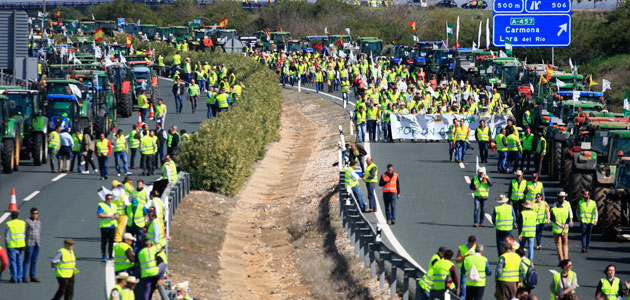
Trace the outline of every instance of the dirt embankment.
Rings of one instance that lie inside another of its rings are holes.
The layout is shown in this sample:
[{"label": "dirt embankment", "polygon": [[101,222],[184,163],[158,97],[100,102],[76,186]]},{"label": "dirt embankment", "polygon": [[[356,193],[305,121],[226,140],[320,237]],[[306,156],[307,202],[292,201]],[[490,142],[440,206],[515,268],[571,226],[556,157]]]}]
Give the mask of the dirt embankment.
[{"label": "dirt embankment", "polygon": [[197,192],[186,198],[175,216],[169,268],[175,281],[191,280],[191,296],[209,299],[357,299],[385,298],[386,294],[378,289],[378,282],[372,279],[354,254],[339,219],[336,188],[339,172],[333,165],[337,159],[338,124],[347,123],[341,107],[319,97],[285,90],[282,120],[281,140],[269,146],[266,158],[256,164],[254,172],[235,200],[219,195]]}]

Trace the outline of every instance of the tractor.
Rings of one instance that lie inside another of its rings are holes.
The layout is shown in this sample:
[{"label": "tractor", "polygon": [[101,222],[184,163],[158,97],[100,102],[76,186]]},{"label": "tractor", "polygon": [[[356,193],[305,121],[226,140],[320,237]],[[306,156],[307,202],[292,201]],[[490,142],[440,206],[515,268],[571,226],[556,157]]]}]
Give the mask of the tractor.
[{"label": "tractor", "polygon": [[47,87],[48,91],[47,100],[48,101],[47,116],[49,120],[48,125],[48,132],[54,130],[59,126],[64,130],[68,128],[82,131],[87,128],[91,134],[93,131],[93,110],[91,109],[90,92],[85,84],[79,81],[73,80],[52,79],[47,81]]},{"label": "tractor", "polygon": [[11,118],[9,116],[9,99],[4,94],[0,94],[0,157],[3,173],[11,173],[18,170],[20,159],[20,142],[21,142],[19,133],[21,124],[19,119]]},{"label": "tractor", "polygon": [[149,98],[149,102],[155,106],[159,97],[159,88],[158,83],[157,76],[156,72],[151,70],[149,67],[141,65],[132,65],[131,68],[135,84],[136,91],[136,95],[139,95],[141,93],[141,89],[145,89],[147,92],[147,98]]},{"label": "tractor", "polygon": [[0,86],[0,93],[3,93],[8,99],[9,118],[19,119],[21,124],[19,133],[21,142],[20,147],[21,159],[29,159],[31,156],[34,165],[38,166],[46,162],[47,146],[47,137],[46,139],[48,121],[44,114],[44,107],[39,92],[35,90],[27,90],[18,86]]},{"label": "tractor", "polygon": [[131,116],[133,112],[133,106],[136,95],[135,94],[135,82],[133,79],[133,74],[127,64],[121,63],[115,63],[107,66],[107,73],[109,76],[109,82],[111,82],[114,95],[117,113],[121,116],[126,118]]},{"label": "tractor", "polygon": [[106,133],[115,127],[117,119],[116,106],[116,102],[109,79],[108,74],[103,71],[81,70],[76,71],[77,78],[87,86],[88,92],[87,94],[91,99],[94,118],[93,125],[94,131],[97,135],[101,133]]},{"label": "tractor", "polygon": [[603,239],[607,241],[613,241],[630,240],[630,157],[622,157],[617,170],[614,188],[610,189],[604,206],[603,213],[599,215],[599,227],[601,227]]},{"label": "tractor", "polygon": [[383,41],[375,37],[361,37],[358,42],[359,44],[359,53],[365,54],[367,55],[380,56],[383,50]]}]

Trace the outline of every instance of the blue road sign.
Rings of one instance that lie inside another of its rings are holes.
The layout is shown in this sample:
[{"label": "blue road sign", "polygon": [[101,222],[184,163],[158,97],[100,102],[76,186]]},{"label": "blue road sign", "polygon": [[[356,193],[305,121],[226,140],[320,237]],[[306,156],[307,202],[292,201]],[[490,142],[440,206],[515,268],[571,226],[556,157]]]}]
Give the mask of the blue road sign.
[{"label": "blue road sign", "polygon": [[493,44],[497,47],[504,47],[506,38],[510,40],[511,44],[516,47],[523,46],[543,47],[564,46],[569,46],[571,42],[571,15],[567,14],[509,14],[504,15],[493,15]]},{"label": "blue road sign", "polygon": [[121,31],[122,31],[122,27],[125,23],[125,18],[118,18],[118,30]]},{"label": "blue road sign", "polygon": [[514,13],[519,13],[523,12],[524,8],[524,1],[522,0],[497,0],[493,1],[493,13],[499,14]]},{"label": "blue road sign", "polygon": [[572,9],[572,0],[525,0],[525,11],[528,13],[570,13]]}]

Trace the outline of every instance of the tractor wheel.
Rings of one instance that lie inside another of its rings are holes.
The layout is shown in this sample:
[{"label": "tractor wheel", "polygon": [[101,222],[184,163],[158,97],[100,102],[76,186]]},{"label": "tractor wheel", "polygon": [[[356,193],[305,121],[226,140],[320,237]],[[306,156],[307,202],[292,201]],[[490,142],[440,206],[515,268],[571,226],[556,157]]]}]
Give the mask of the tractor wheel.
[{"label": "tractor wheel", "polygon": [[598,231],[602,228],[606,228],[607,222],[605,217],[605,207],[607,202],[609,190],[611,190],[607,187],[598,186],[594,188],[594,194],[592,199],[596,202],[596,206],[598,211],[598,215],[597,226],[595,227]]},{"label": "tractor wheel", "polygon": [[119,114],[124,118],[129,117],[132,115],[133,106],[131,94],[129,93],[124,95],[123,95],[121,100],[117,102],[117,109]]},{"label": "tractor wheel", "polygon": [[105,133],[107,137],[108,129],[108,121],[107,114],[106,114],[102,116],[96,116],[94,122],[94,128],[95,136],[99,136],[101,132],[102,133]]},{"label": "tractor wheel", "polygon": [[32,147],[31,151],[33,159],[33,162],[35,166],[40,166],[44,160],[45,158],[45,148],[44,137],[43,133],[37,133],[33,135]]},{"label": "tractor wheel", "polygon": [[2,144],[2,151],[0,154],[2,157],[1,162],[2,160],[2,168],[3,172],[9,174],[13,172],[15,165],[15,144],[14,140],[10,139],[3,139]]},{"label": "tractor wheel", "polygon": [[556,143],[553,143],[553,162],[552,171],[550,175],[551,179],[554,180],[559,180],[560,174],[560,170],[562,166],[562,144],[558,142],[554,142]]},{"label": "tractor wheel", "polygon": [[19,137],[17,137],[15,141],[15,153],[13,170],[16,171],[20,170],[19,169],[20,161],[20,155],[21,141]]},{"label": "tractor wheel", "polygon": [[590,172],[585,172],[575,171],[571,173],[567,187],[568,188],[569,200],[573,209],[576,210],[579,199],[581,199],[583,191],[587,190],[591,190],[593,183],[593,174]]},{"label": "tractor wheel", "polygon": [[562,156],[562,167],[560,170],[560,187],[566,187],[567,183],[568,185],[570,175],[572,170],[573,162],[572,158],[569,156],[568,151],[562,151],[564,152]]},{"label": "tractor wheel", "polygon": [[605,212],[606,224],[604,228],[602,225],[602,236],[605,241],[618,241],[618,236],[621,231],[621,210],[620,201],[611,200],[606,202]]}]

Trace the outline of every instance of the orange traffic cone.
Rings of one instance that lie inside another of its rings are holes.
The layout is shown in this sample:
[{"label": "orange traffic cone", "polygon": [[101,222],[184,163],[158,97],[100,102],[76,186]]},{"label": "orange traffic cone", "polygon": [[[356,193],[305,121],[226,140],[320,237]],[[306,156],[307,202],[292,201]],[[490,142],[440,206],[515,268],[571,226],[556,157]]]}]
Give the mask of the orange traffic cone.
[{"label": "orange traffic cone", "polygon": [[11,194],[11,198],[9,206],[8,211],[18,211],[18,209],[16,199],[15,189],[13,188],[12,187]]},{"label": "orange traffic cone", "polygon": [[149,116],[152,121],[154,118],[154,112],[153,105],[151,102],[150,107],[150,112]]},{"label": "orange traffic cone", "polygon": [[116,134],[116,128],[114,127],[112,127],[112,135],[115,136]]},{"label": "orange traffic cone", "polygon": [[138,113],[138,120],[137,125],[140,129],[142,126],[142,116],[140,110]]}]

